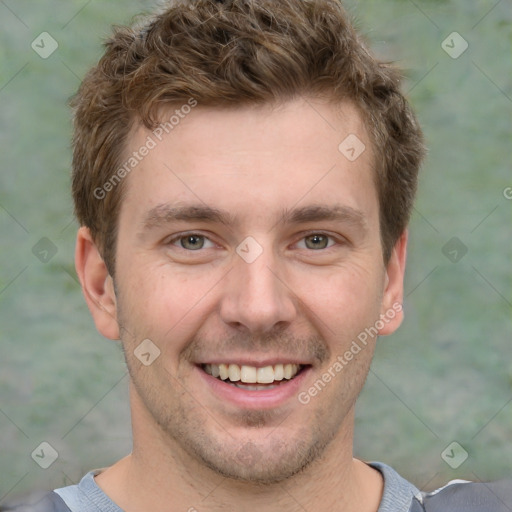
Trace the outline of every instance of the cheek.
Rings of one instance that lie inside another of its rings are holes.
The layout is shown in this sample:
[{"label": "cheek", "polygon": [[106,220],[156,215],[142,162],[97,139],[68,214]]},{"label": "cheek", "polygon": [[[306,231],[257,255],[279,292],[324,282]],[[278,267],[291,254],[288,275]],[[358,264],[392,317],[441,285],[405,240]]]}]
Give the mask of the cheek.
[{"label": "cheek", "polygon": [[363,328],[379,316],[382,294],[381,279],[370,266],[361,263],[343,267],[338,267],[325,272],[318,272],[310,271],[303,274],[301,279],[302,285],[296,289],[301,289],[299,296],[301,300],[323,323],[327,333],[341,335],[345,332]]},{"label": "cheek", "polygon": [[126,327],[137,338],[150,338],[163,349],[168,349],[169,340],[173,339],[173,347],[179,350],[179,340],[186,342],[187,333],[193,328],[190,322],[198,322],[202,316],[201,312],[204,308],[206,303],[205,298],[215,283],[211,273],[199,272],[193,274],[178,271],[165,264],[157,266],[140,265],[132,261],[126,268],[138,269],[119,276],[123,284],[118,291],[119,295],[118,301],[120,316]]}]

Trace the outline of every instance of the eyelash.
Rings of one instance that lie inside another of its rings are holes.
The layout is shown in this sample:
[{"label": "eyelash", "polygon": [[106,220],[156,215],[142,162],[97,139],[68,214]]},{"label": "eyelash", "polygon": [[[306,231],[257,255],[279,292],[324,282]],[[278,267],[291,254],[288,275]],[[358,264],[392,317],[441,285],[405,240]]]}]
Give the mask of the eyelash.
[{"label": "eyelash", "polygon": [[[325,248],[321,249],[305,249],[311,252],[325,252],[337,245],[344,244],[341,240],[327,233],[315,231],[313,231],[303,234],[299,241],[303,240],[314,235],[324,236],[336,243],[329,245]],[[189,233],[181,234],[169,240],[165,245],[173,245],[181,240],[191,236],[201,237],[214,243],[209,237],[200,233],[194,232]],[[203,248],[196,250],[191,250],[175,245],[175,246],[184,251],[192,253],[197,252],[202,252]]]}]

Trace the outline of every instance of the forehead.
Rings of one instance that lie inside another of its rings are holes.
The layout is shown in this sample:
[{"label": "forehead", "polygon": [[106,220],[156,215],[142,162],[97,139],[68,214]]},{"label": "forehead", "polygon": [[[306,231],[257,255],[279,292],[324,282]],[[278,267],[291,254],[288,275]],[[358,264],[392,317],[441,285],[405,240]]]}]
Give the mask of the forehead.
[{"label": "forehead", "polygon": [[[151,131],[140,127],[130,136],[126,157],[136,152],[145,154],[127,178],[126,189],[121,211],[128,209],[132,210],[132,220],[137,221],[149,211],[167,203],[202,204],[232,212],[234,216],[268,218],[295,205],[306,206],[309,201],[313,204],[334,204],[358,210],[364,206],[372,215],[377,199],[373,176],[371,147],[362,119],[355,107],[349,103],[335,104],[309,99],[299,99],[276,106],[269,105],[231,108],[208,108],[198,105],[191,109],[162,111],[163,123]],[[149,150],[139,151],[146,146]]]}]

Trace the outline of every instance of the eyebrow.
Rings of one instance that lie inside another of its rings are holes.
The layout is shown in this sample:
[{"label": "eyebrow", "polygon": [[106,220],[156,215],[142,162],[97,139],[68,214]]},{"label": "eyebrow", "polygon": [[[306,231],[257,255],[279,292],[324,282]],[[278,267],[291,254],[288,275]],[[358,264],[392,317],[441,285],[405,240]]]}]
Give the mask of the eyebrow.
[{"label": "eyebrow", "polygon": [[[141,235],[145,232],[177,221],[198,221],[221,224],[230,227],[236,226],[239,222],[236,216],[227,211],[200,204],[194,205],[175,206],[168,204],[160,204],[147,212],[142,223],[143,229]],[[367,231],[367,219],[361,211],[348,206],[336,205],[332,206],[324,205],[311,205],[303,207],[282,210],[279,220],[273,227],[279,224],[289,225],[323,221],[335,221],[346,224],[350,224],[363,231]]]},{"label": "eyebrow", "polygon": [[360,210],[347,206],[336,205],[332,206],[318,205],[311,205],[300,208],[285,209],[282,214],[281,221],[285,224],[296,224],[321,221],[336,221],[342,223],[352,224],[361,229],[366,230],[367,226],[366,218]]},{"label": "eyebrow", "polygon": [[204,205],[173,206],[168,204],[160,204],[150,210],[145,216],[143,223],[143,230],[150,230],[172,222],[183,221],[199,221],[222,224],[228,226],[236,224],[236,220],[234,216],[228,212]]}]

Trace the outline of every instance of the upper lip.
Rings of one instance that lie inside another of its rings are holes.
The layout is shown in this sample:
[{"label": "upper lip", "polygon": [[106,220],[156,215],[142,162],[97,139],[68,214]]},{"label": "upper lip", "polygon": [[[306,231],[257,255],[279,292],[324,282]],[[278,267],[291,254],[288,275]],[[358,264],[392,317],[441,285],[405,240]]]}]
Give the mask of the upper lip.
[{"label": "upper lip", "polygon": [[206,359],[198,363],[199,365],[212,364],[216,365],[225,364],[235,364],[241,366],[248,366],[259,367],[272,366],[278,364],[293,364],[305,366],[312,364],[304,359],[300,359],[296,357],[289,357],[285,356],[268,358],[249,358],[245,357],[235,358],[231,356],[226,358],[218,357]]}]

